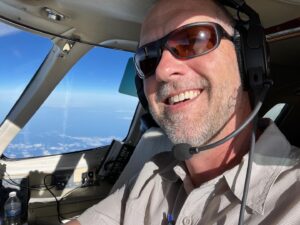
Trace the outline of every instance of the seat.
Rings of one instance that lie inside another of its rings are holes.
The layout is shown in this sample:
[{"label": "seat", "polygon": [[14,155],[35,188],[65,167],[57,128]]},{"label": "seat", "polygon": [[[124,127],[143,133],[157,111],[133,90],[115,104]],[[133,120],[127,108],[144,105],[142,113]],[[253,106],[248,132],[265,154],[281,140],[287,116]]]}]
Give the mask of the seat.
[{"label": "seat", "polygon": [[147,130],[142,136],[135,149],[130,159],[114,185],[110,191],[111,193],[123,186],[126,182],[140,171],[145,163],[149,160],[155,155],[161,152],[167,151],[171,151],[173,144],[169,139],[159,127],[152,127]]}]

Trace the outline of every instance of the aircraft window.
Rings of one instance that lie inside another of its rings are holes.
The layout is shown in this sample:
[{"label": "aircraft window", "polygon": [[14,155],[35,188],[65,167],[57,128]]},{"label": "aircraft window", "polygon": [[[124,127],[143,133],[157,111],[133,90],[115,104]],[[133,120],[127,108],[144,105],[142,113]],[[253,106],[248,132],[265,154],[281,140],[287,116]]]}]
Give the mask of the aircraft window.
[{"label": "aircraft window", "polygon": [[105,146],[111,143],[112,139],[122,140],[126,137],[138,102],[137,98],[119,93],[118,90],[128,60],[133,54],[128,52],[96,47],[89,52],[76,63],[44,103],[5,151],[4,156],[11,158],[20,158],[33,157],[65,153]]},{"label": "aircraft window", "polygon": [[279,103],[275,105],[264,115],[264,118],[269,118],[273,120],[273,121],[277,121],[276,120],[280,114],[284,109],[287,105],[286,103]]},{"label": "aircraft window", "polygon": [[0,123],[2,122],[33,76],[48,53],[52,46],[51,40],[19,29],[15,28],[0,21],[0,97]]}]

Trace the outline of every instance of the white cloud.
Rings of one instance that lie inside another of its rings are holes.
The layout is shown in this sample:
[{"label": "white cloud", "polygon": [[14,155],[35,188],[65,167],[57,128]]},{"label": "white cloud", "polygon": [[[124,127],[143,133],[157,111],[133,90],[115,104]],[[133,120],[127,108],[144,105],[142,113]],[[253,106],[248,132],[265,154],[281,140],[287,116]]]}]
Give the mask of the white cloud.
[{"label": "white cloud", "polygon": [[42,151],[43,155],[50,155],[51,153],[51,152],[47,150],[44,150]]},{"label": "white cloud", "polygon": [[10,158],[16,158],[18,156],[15,154],[11,153],[7,156]]},{"label": "white cloud", "polygon": [[33,148],[40,148],[44,147],[44,145],[39,143],[37,144],[32,145],[35,147]]},{"label": "white cloud", "polygon": [[67,138],[71,140],[74,140],[79,141],[86,145],[87,146],[92,147],[96,147],[106,145],[110,143],[113,139],[121,139],[113,136],[107,137],[80,137],[64,135],[59,135],[63,138]]},{"label": "white cloud", "polygon": [[7,25],[3,23],[0,23],[0,37],[6,36],[17,33],[17,32],[21,32],[18,29],[11,26]]},{"label": "white cloud", "polygon": [[61,151],[65,150],[64,146],[54,146],[47,148],[52,151]]},{"label": "white cloud", "polygon": [[49,146],[45,144],[39,143],[28,144],[20,143],[14,144],[10,144],[8,148],[5,153],[6,156],[10,158],[24,158],[28,157],[37,156],[57,154],[76,151],[81,150],[107,145],[111,143],[112,139],[116,139],[120,140],[121,139],[113,136],[107,137],[91,137],[81,136],[83,137],[64,135],[60,135],[60,137],[66,140],[66,144],[61,142],[54,145]]}]

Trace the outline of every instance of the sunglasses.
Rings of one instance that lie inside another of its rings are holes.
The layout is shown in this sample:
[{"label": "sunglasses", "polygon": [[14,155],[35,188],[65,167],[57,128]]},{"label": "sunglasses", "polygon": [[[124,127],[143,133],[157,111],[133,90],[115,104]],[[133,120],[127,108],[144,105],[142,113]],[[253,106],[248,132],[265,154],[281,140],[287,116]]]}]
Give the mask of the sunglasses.
[{"label": "sunglasses", "polygon": [[188,59],[203,55],[208,53],[212,51],[218,47],[222,38],[226,38],[233,41],[233,37],[228,34],[222,27],[221,25],[211,22],[197,22],[195,23],[187,24],[171,32],[162,38],[153,42],[147,44],[138,48],[135,54],[134,59],[135,65],[138,75],[141,79],[145,79],[153,75],[159,63],[164,49],[169,50],[174,57],[178,59]]}]

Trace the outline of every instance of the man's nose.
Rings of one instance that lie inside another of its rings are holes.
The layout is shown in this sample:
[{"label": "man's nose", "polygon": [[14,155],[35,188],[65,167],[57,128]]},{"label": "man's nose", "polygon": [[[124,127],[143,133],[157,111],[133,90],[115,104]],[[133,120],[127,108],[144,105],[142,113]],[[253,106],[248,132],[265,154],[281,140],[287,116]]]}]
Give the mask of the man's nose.
[{"label": "man's nose", "polygon": [[174,56],[172,54],[169,50],[165,49],[164,49],[159,63],[157,66],[155,73],[156,79],[158,81],[162,81],[167,82],[172,79],[178,77],[176,76],[180,76],[184,75],[186,71],[186,67],[185,60],[181,59],[178,59]]}]

